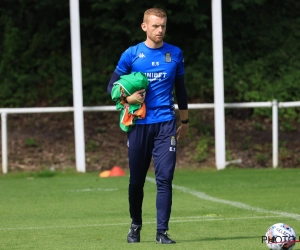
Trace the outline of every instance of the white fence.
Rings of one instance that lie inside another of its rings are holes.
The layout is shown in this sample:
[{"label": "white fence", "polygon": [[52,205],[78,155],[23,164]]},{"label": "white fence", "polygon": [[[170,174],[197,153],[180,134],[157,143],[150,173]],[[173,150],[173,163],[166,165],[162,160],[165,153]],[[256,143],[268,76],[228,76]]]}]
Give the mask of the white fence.
[{"label": "white fence", "polygon": [[[273,161],[273,166],[275,169],[278,165],[278,108],[300,107],[300,101],[292,102],[277,102],[277,100],[273,100],[273,102],[263,102],[229,103],[224,104],[225,108],[272,108],[272,139]],[[8,164],[7,135],[7,114],[17,114],[40,113],[51,113],[70,112],[74,112],[74,107],[52,107],[50,108],[0,108],[1,117],[1,121],[2,151],[2,172],[3,174],[7,173],[8,169]],[[97,106],[95,107],[83,107],[83,111],[116,111],[115,106]],[[213,109],[215,106],[215,104],[189,104],[188,107],[190,109]],[[216,144],[218,143],[216,140]]]}]

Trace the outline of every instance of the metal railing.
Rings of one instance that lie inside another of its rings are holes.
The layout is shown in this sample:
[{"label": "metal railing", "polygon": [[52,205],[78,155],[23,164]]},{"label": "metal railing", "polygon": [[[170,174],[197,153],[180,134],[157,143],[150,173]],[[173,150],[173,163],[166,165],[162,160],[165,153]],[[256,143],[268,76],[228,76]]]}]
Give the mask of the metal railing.
[{"label": "metal railing", "polygon": [[[300,107],[300,101],[292,102],[277,102],[277,100],[273,100],[272,102],[256,102],[234,103],[225,103],[224,106],[226,108],[272,108],[272,140],[273,162],[273,166],[275,169],[278,165],[278,108]],[[74,107],[51,107],[49,108],[0,108],[1,118],[2,152],[2,173],[4,174],[8,172],[8,167],[7,132],[7,114],[18,114],[41,113],[51,113],[70,112],[74,112]],[[112,111],[116,111],[115,106],[97,106],[93,107],[83,107],[84,112]],[[189,104],[188,107],[190,109],[212,109],[216,106],[213,104],[207,103],[205,104]],[[176,110],[178,107],[176,104]]]}]

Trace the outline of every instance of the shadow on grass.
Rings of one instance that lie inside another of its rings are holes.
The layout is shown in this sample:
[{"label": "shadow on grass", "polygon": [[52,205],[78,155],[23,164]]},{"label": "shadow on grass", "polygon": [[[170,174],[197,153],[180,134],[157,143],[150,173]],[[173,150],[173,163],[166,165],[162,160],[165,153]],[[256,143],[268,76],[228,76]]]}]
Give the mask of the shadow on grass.
[{"label": "shadow on grass", "polygon": [[49,170],[43,170],[45,171],[41,171],[34,174],[35,177],[48,178],[56,176],[57,174],[56,172]]}]

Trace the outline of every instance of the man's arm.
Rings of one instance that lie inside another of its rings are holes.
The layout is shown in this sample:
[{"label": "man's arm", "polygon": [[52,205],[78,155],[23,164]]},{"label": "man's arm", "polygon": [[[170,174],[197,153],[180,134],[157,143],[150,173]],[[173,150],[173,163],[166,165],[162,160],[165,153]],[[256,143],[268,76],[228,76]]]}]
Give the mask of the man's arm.
[{"label": "man's arm", "polygon": [[188,108],[188,104],[187,93],[184,82],[184,76],[182,75],[175,77],[175,92],[178,104],[179,111],[180,110],[187,110]]},{"label": "man's arm", "polygon": [[111,91],[113,87],[113,84],[120,79],[120,75],[118,74],[114,71],[114,72],[108,84],[107,91],[110,95],[111,93]]},{"label": "man's arm", "polygon": [[180,76],[176,76],[175,81],[175,92],[178,104],[179,112],[181,121],[181,125],[178,127],[177,132],[177,140],[179,140],[187,135],[189,127],[188,112],[188,102],[187,93],[184,82],[184,76],[182,75]]}]

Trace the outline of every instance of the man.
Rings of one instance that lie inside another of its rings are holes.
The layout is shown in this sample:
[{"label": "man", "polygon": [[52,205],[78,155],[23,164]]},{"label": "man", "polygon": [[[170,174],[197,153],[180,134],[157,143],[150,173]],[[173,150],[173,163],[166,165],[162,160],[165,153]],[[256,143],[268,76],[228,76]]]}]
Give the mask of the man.
[{"label": "man", "polygon": [[[169,228],[169,221],[171,212],[172,200],[172,183],[176,161],[176,147],[177,141],[185,137],[189,128],[187,96],[186,89],[184,83],[184,62],[182,51],[177,47],[171,45],[163,41],[166,30],[167,16],[163,10],[158,8],[152,8],[144,11],[144,18],[141,27],[146,34],[146,40],[134,46],[130,47],[122,54],[117,66],[108,85],[107,89],[110,94],[114,83],[120,79],[120,76],[136,72],[141,72],[145,74],[148,79],[149,85],[146,90],[142,89],[125,98],[125,101],[131,104],[145,103],[146,107],[146,116],[142,119],[137,119],[135,124],[128,133],[128,152],[130,172],[129,189],[129,210],[132,221],[127,238],[128,243],[133,243],[140,242],[140,233],[142,226],[142,205],[144,193],[143,190],[146,176],[153,156],[157,188],[156,206],[157,212],[157,222],[156,243],[169,244],[175,243],[166,232]],[[173,93],[174,85],[178,104],[181,124],[176,131],[176,117],[174,107],[174,100]]]}]

